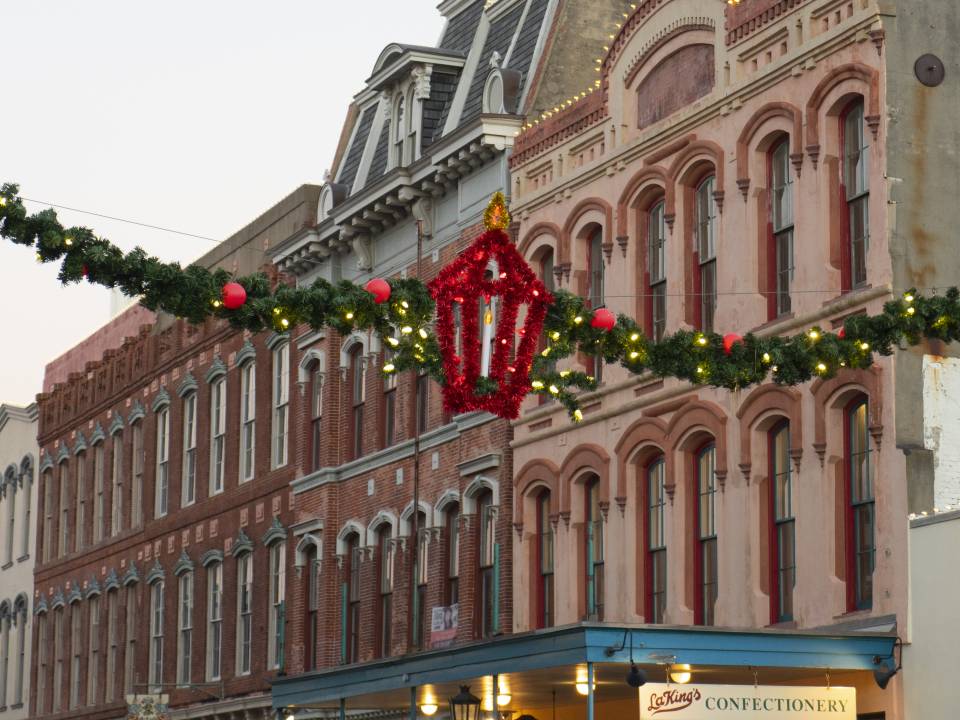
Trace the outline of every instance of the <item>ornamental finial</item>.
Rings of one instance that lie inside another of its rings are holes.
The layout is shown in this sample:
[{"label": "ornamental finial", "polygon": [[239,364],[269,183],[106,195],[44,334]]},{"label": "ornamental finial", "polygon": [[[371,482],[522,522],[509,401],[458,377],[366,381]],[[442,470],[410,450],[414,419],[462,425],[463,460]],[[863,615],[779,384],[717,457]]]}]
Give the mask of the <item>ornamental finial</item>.
[{"label": "ornamental finial", "polygon": [[506,230],[509,226],[511,219],[503,193],[498,191],[493,195],[489,204],[484,213],[484,226],[489,230]]}]

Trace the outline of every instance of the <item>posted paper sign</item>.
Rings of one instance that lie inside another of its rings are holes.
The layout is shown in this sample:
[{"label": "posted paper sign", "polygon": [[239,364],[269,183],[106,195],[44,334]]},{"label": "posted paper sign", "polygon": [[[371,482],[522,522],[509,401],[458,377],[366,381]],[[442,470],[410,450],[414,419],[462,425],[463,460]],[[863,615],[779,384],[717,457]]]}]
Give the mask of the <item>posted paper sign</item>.
[{"label": "posted paper sign", "polygon": [[641,720],[779,720],[856,720],[856,693],[853,687],[816,687],[729,685],[707,685],[647,684],[639,689]]},{"label": "posted paper sign", "polygon": [[433,649],[451,647],[456,639],[459,617],[459,605],[455,604],[447,607],[432,607],[430,645]]}]

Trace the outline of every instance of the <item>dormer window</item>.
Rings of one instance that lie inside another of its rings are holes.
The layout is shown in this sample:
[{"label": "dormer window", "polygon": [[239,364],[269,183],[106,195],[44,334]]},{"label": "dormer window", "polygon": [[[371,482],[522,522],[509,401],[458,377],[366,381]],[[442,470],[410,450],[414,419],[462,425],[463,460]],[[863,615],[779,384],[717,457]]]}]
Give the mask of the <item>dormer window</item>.
[{"label": "dormer window", "polygon": [[493,114],[512,114],[516,112],[519,98],[520,82],[520,72],[513,70],[499,67],[491,61],[493,65],[492,69],[489,73],[484,88],[482,108],[484,113]]},{"label": "dormer window", "polygon": [[407,132],[407,110],[404,96],[401,94],[397,99],[395,108],[392,131],[394,148],[393,152],[394,166],[401,166],[405,164],[406,156],[404,149],[405,140]]}]

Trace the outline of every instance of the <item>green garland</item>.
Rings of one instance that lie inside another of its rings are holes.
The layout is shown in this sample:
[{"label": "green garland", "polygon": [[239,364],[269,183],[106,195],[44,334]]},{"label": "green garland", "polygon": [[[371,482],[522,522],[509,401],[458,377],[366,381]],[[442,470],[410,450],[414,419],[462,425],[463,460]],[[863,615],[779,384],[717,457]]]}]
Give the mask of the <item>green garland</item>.
[{"label": "green garland", "polygon": [[[320,279],[307,287],[274,286],[263,273],[233,279],[226,271],[163,262],[138,248],[126,253],[84,227],[63,228],[52,208],[29,215],[14,184],[0,186],[0,236],[17,244],[34,247],[39,263],[60,262],[59,280],[65,284],[83,281],[117,288],[152,311],[163,311],[198,325],[211,316],[227,320],[235,328],[259,332],[269,328],[281,333],[301,323],[316,329],[332,327],[342,334],[371,329],[387,340],[393,351],[390,370],[423,369],[443,385],[444,379],[438,342],[431,326],[435,307],[426,285],[418,279],[392,279],[390,301],[379,305],[364,288],[346,281],[335,284]],[[682,379],[694,384],[730,389],[743,388],[770,380],[781,385],[796,386],[817,377],[832,377],[843,368],[868,368],[875,354],[891,355],[896,348],[930,339],[953,342],[960,338],[960,292],[955,286],[942,295],[923,297],[912,291],[885,304],[883,312],[875,316],[856,315],[846,319],[843,334],[828,333],[817,327],[799,335],[760,337],[749,333],[727,350],[721,334],[679,331],[656,343],[647,338],[635,320],[621,314],[611,332],[591,327],[592,314],[583,298],[558,290],[544,324],[548,345],[533,363],[531,393],[558,398],[575,420],[581,419],[577,391],[594,389],[597,381],[583,372],[556,370],[557,361],[577,353],[601,357],[608,363],[618,363],[631,372]],[[220,301],[223,286],[232,279],[244,286],[248,301],[238,310],[227,310]],[[497,392],[496,387],[480,387],[479,392]]]}]

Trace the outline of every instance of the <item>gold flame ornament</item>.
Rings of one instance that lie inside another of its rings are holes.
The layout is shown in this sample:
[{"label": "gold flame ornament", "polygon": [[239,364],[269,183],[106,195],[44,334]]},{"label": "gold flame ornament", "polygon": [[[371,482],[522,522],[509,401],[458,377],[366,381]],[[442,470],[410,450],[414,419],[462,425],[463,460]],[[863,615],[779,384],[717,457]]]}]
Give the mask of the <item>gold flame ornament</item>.
[{"label": "gold flame ornament", "polygon": [[487,230],[500,230],[504,231],[510,226],[511,218],[506,203],[504,195],[498,191],[493,195],[489,204],[484,213],[484,225]]}]

